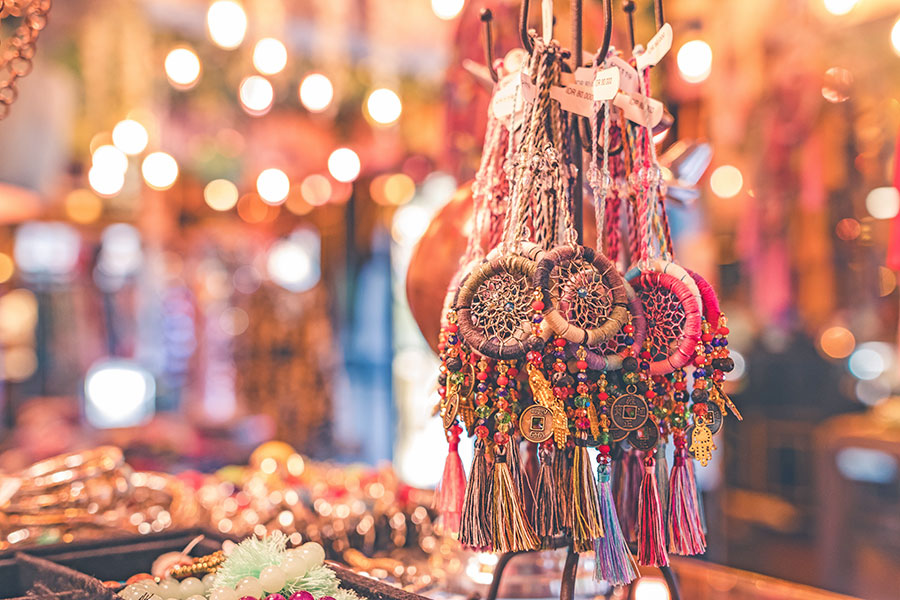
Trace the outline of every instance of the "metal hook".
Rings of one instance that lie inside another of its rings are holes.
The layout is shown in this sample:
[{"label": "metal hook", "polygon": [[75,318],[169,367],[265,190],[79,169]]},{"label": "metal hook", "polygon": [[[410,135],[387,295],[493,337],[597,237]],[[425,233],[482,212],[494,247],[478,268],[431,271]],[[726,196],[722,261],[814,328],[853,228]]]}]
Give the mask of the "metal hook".
[{"label": "metal hook", "polygon": [[480,14],[480,19],[484,25],[485,47],[484,45],[486,63],[492,80],[496,83],[499,79],[499,75],[494,67],[492,24],[493,15],[491,10],[487,8],[482,8]]},{"label": "metal hook", "polygon": [[635,3],[631,0],[625,0],[623,3],[623,10],[627,16],[628,33],[630,45],[633,51],[636,45],[635,37],[634,20]]},{"label": "metal hook", "polygon": [[519,36],[523,47],[530,53],[533,51],[534,45],[528,34],[528,17],[530,4],[530,0],[522,0],[519,18]]},{"label": "metal hook", "polygon": [[[611,0],[603,0],[605,16],[604,34],[602,46],[595,59],[595,66],[600,67],[607,56],[611,42],[612,26],[612,9]],[[576,47],[578,54],[575,59],[575,65],[580,67],[581,61],[581,24],[582,20],[581,3],[579,0],[573,0],[573,37],[576,43]],[[591,143],[599,143],[599,140],[595,141],[592,139],[593,135],[590,129],[587,118],[580,118],[579,134],[584,148],[591,148]],[[578,32],[576,36],[575,31]]]},{"label": "metal hook", "polygon": [[655,0],[654,5],[654,10],[656,25],[656,30],[659,31],[662,27],[665,22],[663,10],[663,4],[662,0]]},{"label": "metal hook", "polygon": [[607,56],[611,44],[612,26],[612,0],[604,0],[605,24],[603,40],[600,52],[599,52],[596,60],[597,66],[600,66]]}]

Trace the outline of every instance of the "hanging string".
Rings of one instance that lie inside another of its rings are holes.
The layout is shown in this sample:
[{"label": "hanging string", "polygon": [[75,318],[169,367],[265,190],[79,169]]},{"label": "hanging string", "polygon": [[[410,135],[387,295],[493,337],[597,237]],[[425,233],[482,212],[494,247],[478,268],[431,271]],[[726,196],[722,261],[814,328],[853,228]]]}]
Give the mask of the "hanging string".
[{"label": "hanging string", "polygon": [[603,124],[602,164],[598,171],[597,164],[597,145],[595,140],[599,139],[598,124],[598,108],[599,103],[595,103],[595,109],[591,111],[590,124],[592,136],[591,141],[591,167],[588,174],[588,179],[594,195],[594,207],[597,237],[596,242],[596,249],[603,252],[603,238],[606,231],[605,215],[607,198],[612,186],[612,179],[609,166],[610,126],[611,116],[611,104],[608,100],[602,103],[602,111],[604,115]]}]

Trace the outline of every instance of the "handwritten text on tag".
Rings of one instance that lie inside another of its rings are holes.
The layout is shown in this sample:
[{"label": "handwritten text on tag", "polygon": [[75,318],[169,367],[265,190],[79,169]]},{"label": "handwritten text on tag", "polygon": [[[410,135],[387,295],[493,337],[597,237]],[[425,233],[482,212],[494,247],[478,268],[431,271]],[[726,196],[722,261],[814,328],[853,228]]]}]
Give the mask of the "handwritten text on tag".
[{"label": "handwritten text on tag", "polygon": [[593,96],[595,101],[600,101],[609,100],[615,97],[619,90],[620,74],[619,69],[612,67],[604,70],[597,71],[593,83]]},{"label": "handwritten text on tag", "polygon": [[644,52],[635,58],[638,70],[658,64],[660,61],[671,48],[673,40],[673,32],[671,26],[666,22],[648,43]]}]

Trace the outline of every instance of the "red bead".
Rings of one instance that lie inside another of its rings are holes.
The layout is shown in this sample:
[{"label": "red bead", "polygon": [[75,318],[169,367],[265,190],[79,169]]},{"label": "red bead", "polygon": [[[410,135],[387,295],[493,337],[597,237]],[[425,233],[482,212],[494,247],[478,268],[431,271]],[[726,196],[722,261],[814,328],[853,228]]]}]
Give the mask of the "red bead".
[{"label": "red bead", "polygon": [[723,381],[724,379],[724,373],[718,370],[714,371],[714,372],[712,377],[714,381],[719,382]]},{"label": "red bead", "polygon": [[527,360],[530,362],[539,362],[541,359],[541,354],[535,351],[529,351],[526,355]]},{"label": "red bead", "polygon": [[587,394],[589,391],[589,387],[584,383],[579,383],[576,388],[577,392],[580,394]]},{"label": "red bead", "polygon": [[532,306],[533,310],[538,311],[538,312],[543,311],[545,306],[543,302],[539,300],[538,301],[534,301],[531,306]]},{"label": "red bead", "polygon": [[483,405],[487,403],[488,401],[488,397],[486,394],[482,393],[477,393],[475,399],[477,404],[479,405]]},{"label": "red bead", "polygon": [[575,416],[578,417],[586,417],[587,415],[587,411],[583,408],[577,408],[574,412]]},{"label": "red bead", "polygon": [[576,366],[579,370],[583,370],[582,371],[587,369],[587,362],[583,360],[579,360],[576,362]]},{"label": "red bead", "polygon": [[703,342],[708,342],[712,341],[713,337],[711,333],[704,333],[701,338]]},{"label": "red bead", "polygon": [[508,383],[508,378],[504,375],[499,375],[497,379],[497,384],[500,386],[506,386]]},{"label": "red bead", "polygon": [[556,361],[553,365],[554,370],[558,372],[562,372],[566,370],[566,364],[560,361]]},{"label": "red bead", "polygon": [[674,384],[675,389],[679,391],[684,391],[686,388],[686,382],[682,381],[679,381]]},{"label": "red bead", "polygon": [[496,432],[494,435],[494,440],[496,444],[504,445],[509,441],[509,437],[506,433],[500,432]]},{"label": "red bead", "polygon": [[727,335],[730,331],[729,328],[725,327],[719,327],[717,333],[723,336]]},{"label": "red bead", "polygon": [[458,326],[455,324],[449,324],[447,327],[448,332],[452,333],[456,333],[458,330]]},{"label": "red bead", "polygon": [[651,353],[648,351],[642,351],[640,354],[641,358],[645,359],[646,360],[650,360],[652,357]]},{"label": "red bead", "polygon": [[656,397],[657,396],[656,392],[651,389],[648,389],[645,395],[647,399],[652,399]]},{"label": "red bead", "polygon": [[489,435],[489,431],[487,427],[483,425],[480,425],[475,428],[475,433],[477,437],[481,439],[485,439]]},{"label": "red bead", "polygon": [[554,343],[557,347],[561,348],[565,346],[566,344],[566,340],[562,338],[557,338]]},{"label": "red bead", "polygon": [[589,420],[585,417],[581,417],[576,419],[575,423],[577,428],[584,430],[589,428],[590,424]]},{"label": "red bead", "polygon": [[633,333],[634,331],[634,326],[630,324],[626,324],[623,328],[624,333]]},{"label": "red bead", "polygon": [[446,348],[446,344],[442,342],[438,344],[438,348],[439,352],[440,353],[444,352]]},{"label": "red bead", "polygon": [[476,373],[476,378],[480,381],[485,381],[487,378],[487,373],[483,371]]},{"label": "red bead", "polygon": [[518,369],[514,368],[515,367],[510,367],[507,372],[508,377],[515,378],[518,374],[519,373]]},{"label": "red bead", "polygon": [[498,399],[495,403],[496,408],[500,411],[506,411],[509,405],[507,401],[501,398],[502,399]]},{"label": "red bead", "polygon": [[605,392],[600,392],[598,395],[598,399],[604,401],[608,400],[609,397],[607,393]]},{"label": "red bead", "polygon": [[598,445],[598,450],[600,453],[607,454],[609,453],[611,449],[609,445],[603,444],[599,446]]},{"label": "red bead", "polygon": [[439,387],[438,390],[439,396],[443,398],[444,397],[446,396],[446,388],[444,387]]}]

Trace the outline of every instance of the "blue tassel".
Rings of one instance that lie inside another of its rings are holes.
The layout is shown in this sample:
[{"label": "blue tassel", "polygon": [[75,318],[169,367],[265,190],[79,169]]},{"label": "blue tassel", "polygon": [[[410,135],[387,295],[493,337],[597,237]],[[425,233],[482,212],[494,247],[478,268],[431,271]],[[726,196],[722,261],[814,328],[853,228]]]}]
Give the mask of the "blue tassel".
[{"label": "blue tassel", "polygon": [[595,579],[607,581],[611,585],[616,586],[627,585],[640,576],[636,562],[628,547],[620,526],[610,485],[610,465],[602,462],[598,467],[599,493],[600,514],[605,536],[595,539]]}]

